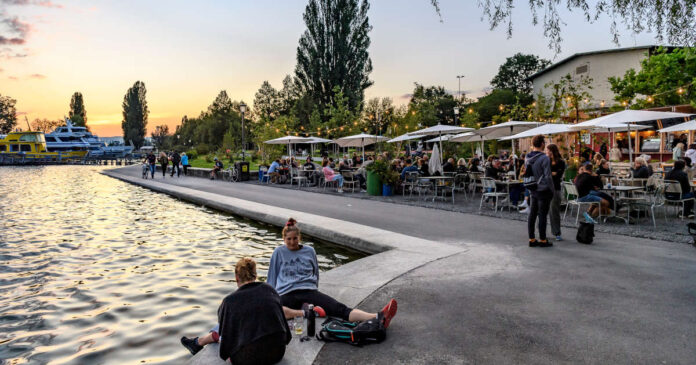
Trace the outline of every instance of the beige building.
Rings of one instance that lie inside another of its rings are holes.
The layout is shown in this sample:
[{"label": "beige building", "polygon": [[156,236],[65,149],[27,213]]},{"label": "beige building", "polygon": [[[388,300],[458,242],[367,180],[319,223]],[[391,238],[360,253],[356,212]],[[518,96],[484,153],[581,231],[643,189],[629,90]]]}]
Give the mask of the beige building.
[{"label": "beige building", "polygon": [[544,85],[558,82],[564,76],[568,74],[577,78],[584,76],[592,78],[592,88],[589,92],[593,98],[589,102],[590,106],[601,107],[603,102],[607,107],[617,103],[614,99],[614,94],[610,89],[609,77],[623,77],[626,71],[632,68],[639,72],[641,68],[640,62],[656,50],[658,46],[643,46],[579,53],[575,54],[552,65],[529,77],[533,84],[533,93],[537,96],[540,92],[547,97],[551,96],[552,90]]}]

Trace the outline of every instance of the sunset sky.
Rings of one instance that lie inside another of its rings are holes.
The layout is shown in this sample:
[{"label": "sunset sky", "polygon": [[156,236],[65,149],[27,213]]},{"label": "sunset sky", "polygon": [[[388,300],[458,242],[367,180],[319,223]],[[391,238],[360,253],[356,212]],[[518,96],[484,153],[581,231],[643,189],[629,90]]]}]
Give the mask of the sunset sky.
[{"label": "sunset sky", "polygon": [[[99,1],[62,0],[0,0],[0,94],[15,97],[22,127],[25,117],[57,119],[67,114],[71,95],[77,90],[83,93],[90,127],[103,137],[121,135],[121,104],[126,90],[137,80],[145,81],[150,112],[149,131],[159,124],[177,125],[183,115],[196,116],[210,104],[220,90],[226,90],[232,99],[253,103],[254,94],[265,79],[278,89],[284,76],[294,71],[297,42],[305,27],[302,16],[307,0],[207,1],[144,0]],[[457,93],[457,75],[464,75],[462,90],[475,97],[484,94],[499,65],[516,52],[532,53],[556,61],[578,52],[614,48],[609,32],[610,22],[605,18],[592,25],[586,23],[577,15],[565,18],[563,53],[556,55],[549,49],[541,27],[531,26],[530,13],[524,0],[516,10],[513,39],[507,39],[504,29],[489,31],[474,0],[441,0],[443,23],[427,0],[372,0],[369,14],[372,27],[370,52],[374,69],[370,77],[375,84],[366,91],[366,98],[390,96],[398,105],[407,102],[414,82],[442,86]],[[651,34],[633,36],[625,31],[620,44],[624,47],[657,43]]]}]

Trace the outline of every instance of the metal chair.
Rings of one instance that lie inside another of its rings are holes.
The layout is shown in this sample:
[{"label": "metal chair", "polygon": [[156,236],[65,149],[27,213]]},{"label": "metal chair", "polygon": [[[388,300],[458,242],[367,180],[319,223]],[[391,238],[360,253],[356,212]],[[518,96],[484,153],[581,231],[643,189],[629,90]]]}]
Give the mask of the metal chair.
[{"label": "metal chair", "polygon": [[[664,180],[665,188],[665,205],[670,205],[681,206],[682,213],[680,216],[681,219],[684,219],[685,202],[690,201],[694,201],[694,198],[683,198],[681,186],[679,182],[674,180]],[[678,195],[680,198],[669,198],[668,194]]]},{"label": "metal chair", "polygon": [[356,192],[355,191],[355,187],[359,184],[359,180],[355,179],[353,171],[349,170],[343,170],[340,172],[343,177],[344,181],[344,188],[350,188],[352,193]]},{"label": "metal chair", "polygon": [[463,192],[466,199],[467,190],[468,188],[466,184],[468,175],[466,174],[460,173],[455,175],[451,185],[442,186],[441,189],[443,189],[443,195],[445,191],[449,191],[452,195],[452,203],[455,204],[455,192]]},{"label": "metal chair", "polygon": [[[599,213],[597,221],[599,222],[602,216],[601,211],[601,204],[598,202],[582,202],[578,201],[579,197],[579,194],[575,185],[569,182],[563,182],[563,186],[566,190],[567,202],[565,212],[564,210],[563,220],[565,220],[569,207],[573,206],[577,206],[576,220],[575,223],[577,226],[579,218],[579,213],[583,205],[590,207],[596,205],[599,209]],[[574,196],[575,198],[571,200],[570,196]],[[572,207],[571,209],[571,215],[572,213]]]},{"label": "metal chair", "polygon": [[292,167],[290,169],[290,174],[291,178],[290,182],[291,186],[296,181],[298,185],[298,189],[300,189],[303,182],[307,187],[308,185],[308,181],[307,177],[303,175],[299,172],[298,168]]},{"label": "metal chair", "polygon": [[[629,219],[631,210],[636,210],[640,214],[641,211],[650,212],[654,228],[656,230],[656,209],[665,207],[665,199],[664,194],[665,188],[665,184],[657,184],[651,192],[642,199],[632,199],[627,202],[629,213]],[[665,211],[665,221],[667,220],[666,213],[666,208]]]},{"label": "metal chair", "polygon": [[500,198],[505,198],[509,195],[504,192],[497,192],[497,186],[494,179],[485,177],[481,177],[481,183],[483,191],[480,202],[479,211],[481,211],[485,198],[491,199],[495,199],[495,204],[494,208],[497,213],[498,203]]},{"label": "metal chair", "polygon": [[326,179],[326,175],[323,175],[321,179],[321,182],[324,192],[327,186],[327,185],[331,185],[338,189],[338,181],[336,180],[328,180]]},{"label": "metal chair", "polygon": [[416,171],[409,171],[404,175],[404,179],[400,185],[402,189],[402,196],[405,197],[405,192],[407,188],[409,191],[409,199],[411,198],[414,188],[417,186],[418,182],[419,173]]}]

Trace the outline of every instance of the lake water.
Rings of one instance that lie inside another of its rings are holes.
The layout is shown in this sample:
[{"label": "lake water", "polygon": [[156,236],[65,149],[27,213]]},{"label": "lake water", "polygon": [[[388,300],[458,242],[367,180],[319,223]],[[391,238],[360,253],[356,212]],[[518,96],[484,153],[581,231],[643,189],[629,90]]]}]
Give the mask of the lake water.
[{"label": "lake water", "polygon": [[[234,265],[239,258],[249,256],[257,259],[260,278],[264,278],[273,249],[283,243],[278,229],[194,205],[101,175],[102,167],[78,166],[48,166],[44,167],[0,167],[0,316],[0,364],[161,364],[182,363],[191,356],[179,343],[179,337],[204,334],[216,321],[216,310],[223,297],[235,289]],[[363,256],[330,244],[304,241],[316,249],[321,270],[327,270]]]}]

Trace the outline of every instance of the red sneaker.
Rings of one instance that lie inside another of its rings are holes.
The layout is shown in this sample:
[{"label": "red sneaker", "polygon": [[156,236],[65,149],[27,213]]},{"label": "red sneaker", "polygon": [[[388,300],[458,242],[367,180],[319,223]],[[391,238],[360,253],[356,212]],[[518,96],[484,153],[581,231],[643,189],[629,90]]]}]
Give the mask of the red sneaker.
[{"label": "red sneaker", "polygon": [[381,312],[383,316],[384,325],[385,329],[388,328],[392,319],[396,314],[397,310],[397,303],[395,299],[391,299],[384,307]]},{"label": "red sneaker", "polygon": [[[314,306],[313,309],[314,307],[315,316],[318,317],[326,317],[326,313],[324,309],[322,307],[318,306]],[[307,317],[309,303],[303,303],[302,308],[302,309],[305,313],[305,317]]]}]

